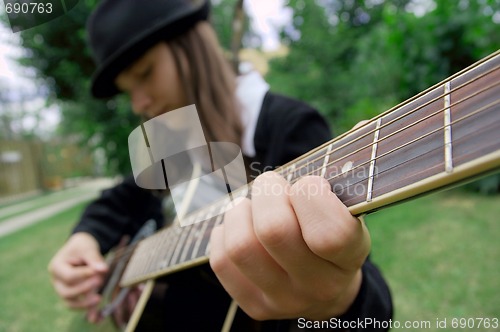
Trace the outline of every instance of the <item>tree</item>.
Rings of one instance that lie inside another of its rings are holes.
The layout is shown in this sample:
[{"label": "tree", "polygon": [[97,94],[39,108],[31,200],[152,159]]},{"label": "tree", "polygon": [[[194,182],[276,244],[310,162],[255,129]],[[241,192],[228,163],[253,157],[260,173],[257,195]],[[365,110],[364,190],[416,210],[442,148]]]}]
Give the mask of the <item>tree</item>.
[{"label": "tree", "polygon": [[347,130],[357,122],[371,117],[410,97],[496,50],[500,44],[499,23],[494,21],[494,14],[498,15],[498,0],[473,0],[457,3],[452,1],[438,0],[429,3],[434,6],[422,12],[412,1],[345,1],[327,0],[312,2],[298,0],[291,2],[295,12],[294,25],[300,32],[299,40],[284,38],[291,45],[288,57],[272,61],[271,71],[267,77],[274,89],[310,102],[328,117],[338,132]]},{"label": "tree", "polygon": [[[59,105],[61,109],[62,117],[59,134],[65,136],[71,135],[81,143],[93,149],[101,148],[105,150],[108,162],[108,172],[113,173],[128,173],[131,167],[128,154],[127,139],[128,135],[139,123],[139,119],[131,113],[128,98],[121,96],[106,101],[96,100],[89,93],[90,79],[95,67],[86,43],[85,23],[89,15],[98,2],[97,0],[80,0],[77,5],[66,14],[52,21],[21,32],[22,45],[26,50],[26,54],[21,60],[22,65],[36,69],[37,75],[50,89],[49,102]],[[211,18],[224,46],[229,48],[231,35],[231,22],[233,7],[237,0],[219,0],[214,2]]]}]

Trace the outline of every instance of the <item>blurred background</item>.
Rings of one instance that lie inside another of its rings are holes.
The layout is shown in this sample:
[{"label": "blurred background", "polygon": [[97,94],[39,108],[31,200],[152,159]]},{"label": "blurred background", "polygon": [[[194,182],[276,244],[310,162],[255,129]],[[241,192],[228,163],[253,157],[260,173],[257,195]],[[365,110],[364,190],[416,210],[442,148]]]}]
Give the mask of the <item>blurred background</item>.
[{"label": "blurred background", "polygon": [[[81,315],[66,310],[53,293],[48,278],[45,265],[64,241],[86,202],[121,175],[130,172],[127,137],[138,121],[130,110],[126,96],[98,102],[90,96],[89,85],[94,66],[85,43],[85,22],[97,0],[76,0],[65,14],[50,21],[19,32],[13,32],[2,2],[0,13],[0,331],[89,331],[94,329],[84,323]],[[273,90],[301,99],[311,104],[327,117],[336,135],[346,131],[359,121],[370,118],[411,97],[500,48],[500,0],[313,0],[246,0],[243,4],[244,17],[242,34],[235,34],[232,28],[239,4],[238,0],[213,0],[212,21],[229,57],[238,55],[239,61],[250,63],[263,74]],[[381,267],[394,293],[396,320],[431,320],[453,318],[500,317],[499,266],[500,175],[496,174],[453,190],[416,200],[367,216],[373,243],[372,258]]]}]

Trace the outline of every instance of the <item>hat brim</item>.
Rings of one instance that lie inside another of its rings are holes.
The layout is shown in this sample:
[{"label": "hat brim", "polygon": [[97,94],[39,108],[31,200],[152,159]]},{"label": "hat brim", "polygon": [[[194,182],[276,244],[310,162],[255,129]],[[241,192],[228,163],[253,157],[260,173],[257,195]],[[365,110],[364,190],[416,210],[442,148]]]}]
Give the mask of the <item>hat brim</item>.
[{"label": "hat brim", "polygon": [[161,41],[167,41],[183,33],[188,30],[198,22],[208,18],[209,8],[209,1],[204,1],[201,6],[193,8],[189,13],[182,13],[182,17],[173,19],[171,18],[163,22],[157,24],[128,42],[104,62],[96,71],[92,77],[91,90],[92,95],[96,98],[109,98],[114,96],[120,92],[115,84],[116,77],[125,69],[138,59],[149,49]]}]

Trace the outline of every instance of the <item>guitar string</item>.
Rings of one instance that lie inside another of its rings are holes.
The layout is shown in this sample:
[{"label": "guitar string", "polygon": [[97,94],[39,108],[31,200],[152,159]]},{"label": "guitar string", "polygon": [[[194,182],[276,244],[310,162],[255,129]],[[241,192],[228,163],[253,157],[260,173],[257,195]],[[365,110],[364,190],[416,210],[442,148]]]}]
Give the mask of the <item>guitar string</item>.
[{"label": "guitar string", "polygon": [[[489,74],[499,67],[494,67],[494,68],[457,87],[446,93],[440,96],[434,98],[426,103],[411,111],[383,125],[376,129],[364,134],[363,136],[356,138],[356,140],[350,141],[346,146],[353,143],[370,134],[406,116],[415,112],[429,104],[434,102],[456,91]],[[448,106],[447,109],[482,92],[489,90],[489,88],[496,86],[498,84],[493,84],[493,85],[480,91],[473,94],[464,98],[458,102],[456,102],[452,105]],[[412,143],[410,142],[405,145],[392,150],[374,159],[380,158],[387,154],[405,146]],[[348,172],[343,172],[332,177],[326,180],[331,180]],[[325,167],[345,158],[345,156],[332,162],[331,162],[324,166]],[[396,111],[409,104],[411,102],[407,102],[398,107],[395,111]],[[295,173],[302,168],[306,167],[307,163],[305,165],[300,166],[294,170],[294,174]],[[444,110],[444,108],[439,111],[431,115],[432,116],[439,113]],[[361,150],[375,144],[373,143],[361,149]],[[439,128],[433,131],[435,132],[444,128],[444,127]],[[373,123],[373,119],[372,121],[364,126],[367,126]],[[237,192],[242,188],[239,188],[232,192]],[[324,155],[320,157],[315,159],[316,160],[320,159],[324,157]],[[419,139],[429,135],[429,134],[421,136]],[[456,120],[449,125],[459,122]],[[429,93],[440,87],[438,87],[428,92]],[[204,211],[194,211],[197,213],[200,213]],[[357,165],[355,168],[362,166],[363,165]],[[335,149],[338,151],[342,147]],[[314,160],[308,162],[309,163],[314,162]],[[329,155],[333,154],[334,150]],[[462,120],[466,117],[459,119]],[[308,175],[313,173],[307,173]],[[208,220],[204,221],[208,223]],[[488,107],[492,106],[490,104]],[[387,114],[392,114],[392,112]],[[347,185],[344,189],[348,187]],[[208,218],[213,218],[213,216]],[[194,226],[194,224],[189,226]],[[353,169],[348,170],[352,171]],[[422,120],[417,122],[421,122]],[[378,140],[380,141],[384,139]],[[363,163],[366,164],[367,162]]]},{"label": "guitar string", "polygon": [[[316,170],[312,170],[312,171],[305,174],[301,174],[300,177],[313,174],[318,170],[321,170],[336,163],[341,160],[342,160],[363,150],[368,148],[373,147],[373,145],[383,141],[407,129],[436,115],[440,114],[444,110],[449,107],[455,106],[462,102],[466,100],[463,99],[445,108],[436,111],[418,120],[411,124],[401,128],[400,129],[389,134],[383,138],[355,150],[349,153],[326,164],[322,166]],[[369,163],[373,160],[377,160],[377,158],[371,159],[370,157],[364,164]],[[437,129],[440,130],[448,126],[444,126]],[[297,180],[300,178],[295,178],[291,180]],[[351,172],[352,169],[346,170]],[[291,182],[292,185],[295,182]],[[451,125],[452,123],[448,124]]]},{"label": "guitar string", "polygon": [[[448,126],[441,126],[437,128],[408,142],[382,154],[372,160],[377,160],[387,155],[405,147],[418,141],[426,137],[436,133]],[[491,107],[498,105],[500,103],[499,99],[482,107],[473,112],[451,122],[450,121],[450,125],[458,124],[457,123],[485,111]],[[371,160],[366,161],[359,165],[347,171],[337,174],[333,177],[327,178],[328,181],[332,180],[349,172],[353,170],[370,162],[371,162],[372,158]],[[443,147],[444,145],[440,146]]]},{"label": "guitar string", "polygon": [[[448,95],[466,86],[471,84],[480,79],[490,74],[499,68],[499,65],[473,78],[449,91],[449,92],[438,96],[402,115],[384,124],[382,128],[393,123],[398,120],[402,119],[406,116],[416,112],[434,102],[439,100]],[[410,99],[397,106],[398,108],[386,114],[385,113],[375,117],[361,127],[351,132],[347,132],[345,136],[333,140],[325,144],[338,142],[342,139],[346,138],[350,135],[355,134],[363,128],[373,124],[380,118],[390,115],[415,101],[429,93],[430,93],[444,86],[444,84],[451,82],[451,79],[439,85],[424,91],[417,99]],[[342,148],[347,146],[375,132],[378,129],[374,129],[353,140],[347,142],[330,153],[335,152]],[[315,150],[298,158],[304,158],[322,150]],[[308,163],[319,159],[312,159],[302,167],[307,167]],[[287,165],[284,165],[279,171],[287,169]],[[298,169],[295,167],[294,172]]]},{"label": "guitar string", "polygon": [[[446,126],[442,126],[430,132],[420,136],[413,140],[403,145],[397,147],[381,155],[376,157],[375,160],[379,159],[404,147],[426,137],[435,133],[443,129]],[[485,109],[497,104],[498,103],[491,103],[459,119],[454,120],[449,124],[451,125],[455,124],[477,114]],[[365,162],[354,167],[347,171],[337,174],[334,176],[326,179],[329,181],[344,175],[345,174],[363,166],[371,162],[371,159]],[[205,214],[208,207],[193,212],[189,215],[201,214]],[[343,157],[333,161],[322,167],[326,167],[332,165],[332,164],[349,156],[349,155]],[[419,122],[424,120],[429,117],[440,113],[444,109],[442,109],[434,113],[419,121]],[[457,102],[453,103],[450,107],[454,106],[463,101],[470,98],[469,96]],[[399,132],[410,127],[416,123],[403,128],[398,131]],[[360,149],[361,150],[371,146],[373,143]],[[238,193],[239,188],[232,193]],[[306,175],[315,173],[313,172],[308,172]],[[491,87],[487,87],[484,91],[488,90]],[[207,216],[207,218],[212,218],[213,216]],[[291,184],[296,183],[292,180]],[[224,199],[223,201],[217,203],[224,203]],[[394,132],[390,136],[395,134]],[[388,136],[384,139],[387,139],[389,136]],[[298,179],[293,179],[298,181]],[[343,188],[344,190],[347,186]],[[497,84],[492,85],[496,86]],[[378,141],[382,141],[382,139]]]},{"label": "guitar string", "polygon": [[[438,132],[440,130],[444,128],[442,127],[436,129],[409,142],[403,146],[398,147],[383,154],[378,157],[381,158],[395,151],[411,144],[426,137]],[[498,102],[499,101],[488,104],[481,108],[470,114],[468,114],[452,122],[452,124],[456,124],[467,119],[474,115],[478,114],[491,107],[500,103]],[[401,165],[423,156],[433,151],[442,149],[442,145],[438,147],[430,150],[420,154],[416,156],[409,160],[406,160],[402,162],[392,166],[392,167],[377,174],[378,175],[382,174],[389,171],[393,168],[397,167]],[[357,182],[346,186],[341,187],[339,190],[345,190],[351,186],[367,179],[365,178]],[[458,140],[457,142],[466,139],[473,134],[468,134]],[[331,180],[346,173],[340,173],[326,180]],[[491,127],[497,126],[499,124],[493,123],[483,129],[487,129]],[[171,267],[184,261],[179,262],[174,262],[173,261],[174,265],[168,265]],[[183,242],[179,244],[184,245]],[[197,255],[198,258],[202,256]]]},{"label": "guitar string", "polygon": [[[452,122],[452,124],[456,124],[467,119],[474,115],[484,111],[492,106],[499,104],[500,102],[496,101],[485,106],[475,111],[474,114],[468,114]],[[420,154],[416,156],[409,160],[406,160],[393,166],[392,167],[377,174],[378,175],[382,174],[389,171],[393,168],[397,167],[411,161],[412,159],[416,159],[436,150],[441,150],[443,146],[438,147]],[[406,146],[419,140],[426,136],[436,133],[444,127],[440,127],[442,128],[438,128],[430,133],[421,136],[411,142],[404,145]],[[460,138],[457,142],[461,141],[466,140],[473,134],[468,134]],[[486,129],[497,126],[499,125],[495,123],[490,123],[492,124],[482,129]],[[356,184],[354,183],[349,185],[341,187],[340,190],[345,190],[351,186]],[[379,157],[387,155],[402,147],[399,147],[390,151]],[[327,180],[330,180],[341,175],[339,174]],[[384,188],[388,186],[383,186],[379,190]],[[361,181],[366,180],[366,178],[361,180]],[[197,255],[198,258],[202,256]],[[178,264],[183,262],[179,262]]]},{"label": "guitar string", "polygon": [[[445,96],[450,94],[484,77],[500,67],[498,66],[473,78],[449,91],[449,92],[438,96],[434,98],[422,105],[390,121],[375,129],[368,132],[357,138],[346,143],[330,152],[329,156],[340,149],[358,141],[372,133],[385,127],[406,116],[416,112],[422,108],[432,103],[441,99]],[[460,100],[447,107],[449,108],[458,104],[492,88],[500,83],[495,83]],[[309,164],[320,159],[324,158],[325,154],[322,154],[321,156],[309,161],[305,164],[295,168],[293,171],[294,175],[299,170],[305,168]],[[330,162],[324,166],[329,166],[334,163],[354,153],[374,145],[373,141],[372,143],[336,160]],[[198,213],[205,213],[205,210],[209,207],[205,207],[186,215],[186,219]],[[252,181],[245,186],[236,189],[232,192],[233,194],[246,189],[247,186],[251,186]],[[445,107],[426,117],[428,118],[443,111]],[[217,205],[221,203],[225,203],[225,199],[222,199],[213,203]],[[277,172],[284,171],[288,169],[286,165],[282,168],[276,170]],[[396,111],[409,104],[409,101],[399,106]],[[376,118],[375,118],[370,122],[363,126],[364,127],[371,125]],[[322,151],[320,150],[310,153],[309,155]],[[378,142],[388,138],[390,136],[378,140]],[[412,124],[420,123],[422,119]],[[283,176],[288,175],[286,172],[285,174],[279,173]],[[308,172],[304,175],[312,174]],[[404,128],[412,127],[410,125]],[[308,154],[306,154],[302,157],[306,157]],[[387,114],[387,115],[392,114],[392,112]]]},{"label": "guitar string", "polygon": [[[404,161],[400,163],[396,164],[381,172],[378,175],[388,172],[393,169],[407,163],[419,158],[427,154],[434,152],[438,150],[442,150],[442,146],[435,148],[428,151],[412,158]],[[362,195],[357,195],[359,196],[352,197],[342,202],[347,206],[351,206],[349,202],[357,198]],[[387,188],[395,185],[392,183],[387,185],[380,187],[376,190],[372,192],[378,191],[382,191]],[[457,141],[463,141],[469,138],[474,136],[474,133],[470,133],[472,134],[465,135]],[[355,185],[362,181],[366,180],[366,178],[357,182],[341,188],[340,190],[345,190],[353,185]],[[494,128],[500,125],[497,123],[493,123],[488,126],[484,129],[489,129]],[[475,151],[467,154],[464,154],[460,157],[467,159],[468,156],[474,155]],[[499,143],[495,142],[486,146],[486,149],[497,145]],[[444,165],[444,161],[440,163],[435,165],[432,167],[437,167],[437,166],[441,167]],[[337,190],[333,192],[337,194]]]},{"label": "guitar string", "polygon": [[[369,135],[372,134],[378,130],[382,129],[399,120],[418,111],[424,107],[429,105],[458,90],[470,84],[474,81],[485,76],[500,67],[498,66],[476,78],[461,85],[451,90],[447,93],[445,93],[434,98],[414,109],[408,112],[403,114],[396,118],[360,136],[355,138],[332,150],[329,154],[330,156],[339,150],[357,142]],[[304,164],[291,170],[293,174],[313,163],[323,158],[327,154],[322,153],[321,150],[317,150],[305,155],[300,158],[305,158],[316,153],[321,151],[320,156],[308,161]],[[456,105],[483,92],[487,91],[491,88],[493,88],[500,83],[497,82],[464,98],[459,101],[437,111],[435,114],[438,114],[446,109]],[[376,117],[350,134],[354,134],[363,128],[373,125],[378,118]],[[286,172],[291,168],[285,165],[277,171],[282,171],[285,173],[280,175],[286,176],[290,174]],[[355,153],[374,144],[374,142],[371,143],[355,151]],[[402,105],[394,111],[395,112],[408,105],[408,103]],[[341,140],[337,140],[328,143],[332,144],[340,141]],[[338,161],[338,160],[329,163],[331,164]],[[385,115],[394,114],[392,112]],[[385,138],[378,140],[378,142],[383,140]],[[428,92],[435,91],[435,89]],[[308,172],[304,175],[310,174]]]},{"label": "guitar string", "polygon": [[[416,159],[434,151],[443,149],[441,145],[439,147],[432,149],[410,159],[394,165],[386,170],[377,174],[378,175],[382,174],[389,171],[394,168],[406,163],[411,162],[411,160]],[[173,255],[169,256],[169,263],[165,268],[174,268],[176,266],[192,259],[184,260],[181,259],[177,261],[172,262],[171,260]],[[494,102],[487,105],[481,109],[473,112],[477,114],[492,106],[498,104],[498,102]],[[454,125],[455,124],[468,118],[473,115],[469,114],[454,121]],[[345,190],[351,186],[356,184],[367,179],[363,179],[355,183],[341,187],[340,190]],[[473,134],[465,135],[458,140],[459,141],[467,140]],[[204,256],[199,254],[201,249],[203,253],[205,248],[200,248],[196,254],[196,258],[200,258]],[[486,129],[497,126],[499,125],[495,123],[491,123],[490,125],[483,129]],[[148,266],[147,271],[151,271],[151,263],[148,262]],[[346,204],[351,200],[357,198],[357,196],[343,202]],[[389,186],[391,186],[387,185],[378,189],[381,190]],[[184,227],[183,231],[193,231],[185,229],[190,227]],[[177,243],[176,246],[181,245],[185,245],[185,243]],[[443,128],[439,128],[435,130],[432,132],[434,133]],[[191,226],[200,225],[201,223],[189,225]],[[412,140],[414,141],[408,143],[408,145],[415,142],[416,140]],[[214,227],[216,225],[211,225],[209,230]],[[200,234],[204,239],[206,231],[205,234]],[[383,155],[393,152],[392,150]],[[210,220],[207,220],[203,222],[210,222]],[[422,137],[417,138],[417,140],[423,138]],[[216,218],[214,216],[209,219]],[[336,189],[335,193],[339,192]],[[208,246],[209,241],[206,245]],[[427,134],[432,134],[431,132]],[[496,143],[491,144],[495,145]],[[399,147],[395,149],[399,149]]]}]

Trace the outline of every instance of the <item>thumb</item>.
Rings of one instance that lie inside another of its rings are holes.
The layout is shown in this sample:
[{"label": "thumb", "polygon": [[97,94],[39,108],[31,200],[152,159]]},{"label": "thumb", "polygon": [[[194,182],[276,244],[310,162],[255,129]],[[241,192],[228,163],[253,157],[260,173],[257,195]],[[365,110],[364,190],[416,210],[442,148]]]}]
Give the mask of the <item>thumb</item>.
[{"label": "thumb", "polygon": [[97,272],[104,273],[108,271],[108,266],[103,257],[100,253],[99,251],[89,250],[85,253],[83,258],[86,264]]}]

